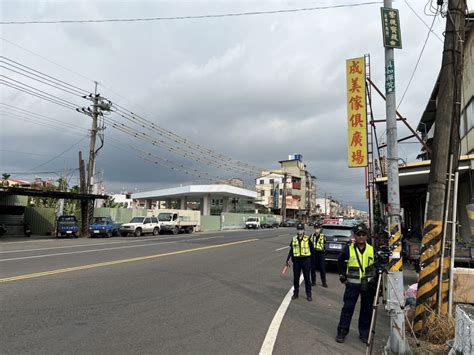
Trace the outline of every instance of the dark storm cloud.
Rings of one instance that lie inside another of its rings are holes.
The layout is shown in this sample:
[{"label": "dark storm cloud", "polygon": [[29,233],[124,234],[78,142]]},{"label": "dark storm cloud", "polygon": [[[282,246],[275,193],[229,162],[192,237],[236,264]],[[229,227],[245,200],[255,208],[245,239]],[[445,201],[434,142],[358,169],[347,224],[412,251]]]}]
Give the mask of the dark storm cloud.
[{"label": "dark storm cloud", "polygon": [[[319,195],[325,192],[356,206],[365,206],[363,170],[347,168],[346,132],[345,59],[371,53],[373,80],[383,89],[383,52],[378,5],[360,8],[332,10],[321,12],[171,22],[7,27],[2,36],[101,83],[98,90],[102,95],[195,142],[243,161],[272,170],[291,153],[302,153],[309,170],[318,178]],[[308,3],[266,2],[253,3],[165,2],[104,2],[56,3],[38,2],[25,4],[7,3],[2,12],[3,19],[100,18],[139,17],[232,12],[282,8],[307,7]],[[106,131],[106,142],[99,154],[97,170],[103,170],[108,190],[141,190],[195,181],[199,178],[146,162],[129,151],[128,144],[205,172],[232,177],[232,173],[219,171],[187,160],[117,132],[109,125]],[[2,118],[2,148],[56,155],[81,138],[79,133],[67,135],[51,129]],[[439,69],[442,45],[435,37],[431,37],[409,92],[399,109],[415,127],[428,99]],[[428,31],[403,3],[397,4],[400,9],[404,49],[396,51],[397,99],[401,97]],[[1,99],[86,129],[90,122],[88,118],[6,89]],[[5,55],[92,91],[92,80],[73,74],[10,45],[2,42]],[[40,156],[10,155],[2,153],[2,168],[24,171],[35,165]],[[399,148],[401,158],[414,159],[419,150],[419,145],[407,144]],[[374,95],[374,118],[384,118],[385,110],[383,101]],[[59,170],[65,166],[65,160],[58,159],[44,167]],[[87,152],[87,144],[80,144],[65,155],[75,157],[79,148]],[[442,33],[444,21],[435,21],[436,33]],[[424,3],[412,4],[423,17]],[[384,126],[378,125],[380,140],[384,139]],[[400,137],[409,131],[400,126]],[[89,103],[77,99],[78,104],[85,106]],[[318,5],[335,3],[322,1]]]}]

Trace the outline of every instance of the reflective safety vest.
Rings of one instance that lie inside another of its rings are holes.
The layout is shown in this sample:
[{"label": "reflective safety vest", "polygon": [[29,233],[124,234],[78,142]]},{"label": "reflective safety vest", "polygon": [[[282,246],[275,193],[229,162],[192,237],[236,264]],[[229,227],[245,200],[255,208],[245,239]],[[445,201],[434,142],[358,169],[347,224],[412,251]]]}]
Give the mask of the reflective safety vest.
[{"label": "reflective safety vest", "polygon": [[301,240],[301,242],[298,238],[298,236],[294,236],[292,242],[293,257],[303,257],[310,256],[311,254],[309,243],[309,237],[305,234]]},{"label": "reflective safety vest", "polygon": [[318,236],[314,233],[311,238],[311,240],[313,244],[316,251],[324,251],[325,239],[325,237],[323,233],[319,233],[319,239]]},{"label": "reflective safety vest", "polygon": [[[375,277],[374,258],[374,250],[372,246],[366,243],[365,251],[362,255],[359,250],[353,243],[349,247],[349,259],[347,265],[347,280],[349,283],[360,284],[362,278],[366,278],[369,282]],[[362,270],[359,264],[359,260],[362,267]]]}]

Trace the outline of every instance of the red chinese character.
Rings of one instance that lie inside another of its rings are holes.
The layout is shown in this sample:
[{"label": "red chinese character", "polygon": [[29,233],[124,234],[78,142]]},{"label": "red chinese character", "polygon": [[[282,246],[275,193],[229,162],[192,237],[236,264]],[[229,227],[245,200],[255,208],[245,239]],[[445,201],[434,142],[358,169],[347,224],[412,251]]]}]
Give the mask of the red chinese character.
[{"label": "red chinese character", "polygon": [[352,137],[351,146],[362,146],[362,136],[361,132],[355,132]]},{"label": "red chinese character", "polygon": [[351,127],[355,128],[356,127],[363,127],[363,124],[364,122],[362,118],[360,113],[356,113],[358,114],[353,114],[350,119],[351,123]]},{"label": "red chinese character", "polygon": [[362,71],[359,66],[359,62],[355,61],[352,61],[352,65],[350,67],[349,73],[352,74],[356,73],[358,74],[362,74]]},{"label": "red chinese character", "polygon": [[362,97],[357,95],[355,96],[350,98],[349,102],[352,110],[359,110],[359,109],[364,107],[362,103]]},{"label": "red chinese character", "polygon": [[359,92],[360,92],[361,87],[362,88],[358,81],[359,81],[359,78],[357,77],[351,79],[352,83],[351,84],[351,89],[348,90],[352,93]]},{"label": "red chinese character", "polygon": [[357,151],[352,152],[352,162],[358,164],[362,164],[364,162],[365,158],[362,154],[362,152],[361,150],[357,150]]}]

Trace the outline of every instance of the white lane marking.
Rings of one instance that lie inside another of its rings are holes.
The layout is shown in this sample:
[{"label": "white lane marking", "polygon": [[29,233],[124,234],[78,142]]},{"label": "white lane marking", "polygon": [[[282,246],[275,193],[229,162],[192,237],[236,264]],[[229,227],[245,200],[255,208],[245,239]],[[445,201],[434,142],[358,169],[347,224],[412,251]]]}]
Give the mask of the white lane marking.
[{"label": "white lane marking", "polygon": [[[158,245],[165,244],[171,244],[183,242],[188,242],[188,240],[179,240],[181,241],[176,241],[160,242],[143,244],[137,245],[108,248],[104,248],[88,250],[70,252],[50,254],[46,254],[31,256],[14,258],[0,259],[0,262],[20,260],[40,258],[55,256],[75,254],[95,252],[110,250],[133,248]],[[219,238],[223,236],[215,236],[213,237],[202,238],[196,239],[192,240],[198,241]]]},{"label": "white lane marking", "polygon": [[0,245],[11,244],[31,243],[44,242],[50,242],[55,241],[52,239],[46,239],[42,240],[34,240],[20,241],[4,242],[0,242]]},{"label": "white lane marking", "polygon": [[275,249],[275,251],[279,251],[290,247],[288,246],[286,246],[281,248]]},{"label": "white lane marking", "polygon": [[182,238],[191,237],[189,236],[177,236],[171,237],[158,237],[150,238],[135,240],[128,240],[112,242],[107,242],[105,241],[101,243],[85,244],[77,244],[65,246],[52,247],[46,248],[26,249],[20,250],[4,251],[0,251],[0,254],[19,253],[23,252],[27,252],[47,250],[82,247],[102,245],[122,244],[127,243],[134,243],[146,241],[164,240]]},{"label": "white lane marking", "polygon": [[284,237],[285,235],[285,237],[289,236],[289,233],[287,234],[278,235],[278,237]]},{"label": "white lane marking", "polygon": [[[285,314],[289,306],[293,292],[294,288],[292,286],[284,298],[273,319],[266,334],[265,338],[259,353],[261,355],[271,355],[275,344],[279,329]],[[299,282],[301,286],[303,279],[303,275],[301,275]]]}]

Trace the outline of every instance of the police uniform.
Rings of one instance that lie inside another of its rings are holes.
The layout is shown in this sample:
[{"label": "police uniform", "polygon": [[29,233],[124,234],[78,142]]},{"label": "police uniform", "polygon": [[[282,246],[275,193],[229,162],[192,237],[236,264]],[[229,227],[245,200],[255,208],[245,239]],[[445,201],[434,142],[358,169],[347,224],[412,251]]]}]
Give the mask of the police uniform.
[{"label": "police uniform", "polygon": [[[308,235],[303,234],[300,239],[298,235],[294,236],[290,244],[290,250],[286,262],[287,266],[291,257],[293,265],[294,287],[294,293],[292,299],[298,298],[299,290],[300,276],[302,271],[304,278],[306,295],[308,301],[312,301],[311,285],[310,281],[311,259],[311,255],[313,248],[312,243]],[[297,228],[301,230],[300,224]]]},{"label": "police uniform", "polygon": [[[341,282],[345,282],[346,286],[345,292],[343,298],[344,305],[341,311],[339,324],[337,329],[338,333],[336,340],[339,342],[343,342],[346,335],[348,334],[354,310],[360,294],[361,300],[361,305],[358,326],[360,339],[366,343],[368,338],[371,318],[373,301],[375,296],[375,291],[372,285],[375,279],[374,250],[372,246],[366,243],[364,248],[360,249],[356,242],[345,247],[339,256],[338,261],[338,265]],[[366,236],[368,231],[363,227],[356,227],[354,231],[365,229]]]},{"label": "police uniform", "polygon": [[326,279],[325,262],[325,243],[326,239],[323,233],[321,231],[318,235],[316,232],[311,235],[311,241],[314,247],[314,252],[311,256],[311,285],[314,286],[316,285],[316,271],[318,268],[320,272],[320,276],[323,287],[327,287]]}]

